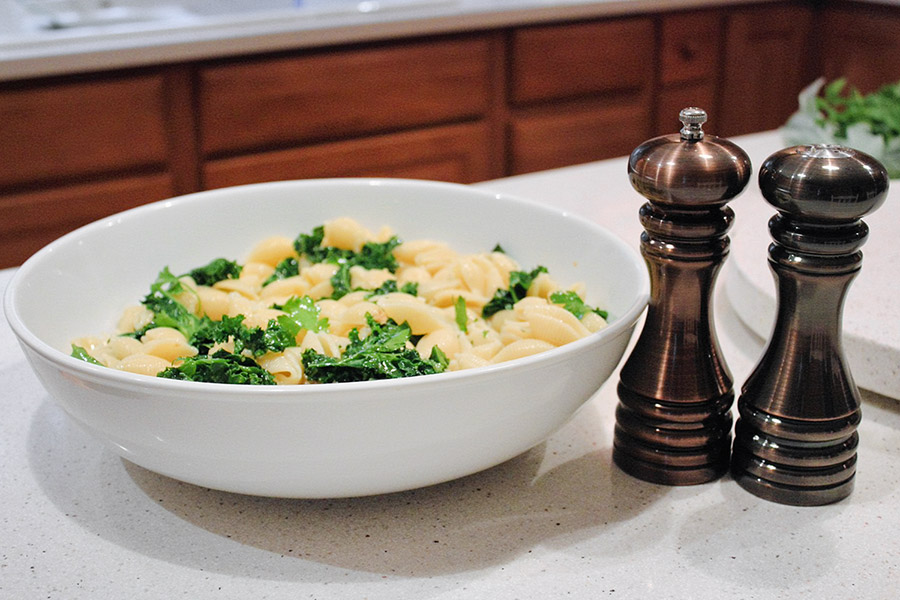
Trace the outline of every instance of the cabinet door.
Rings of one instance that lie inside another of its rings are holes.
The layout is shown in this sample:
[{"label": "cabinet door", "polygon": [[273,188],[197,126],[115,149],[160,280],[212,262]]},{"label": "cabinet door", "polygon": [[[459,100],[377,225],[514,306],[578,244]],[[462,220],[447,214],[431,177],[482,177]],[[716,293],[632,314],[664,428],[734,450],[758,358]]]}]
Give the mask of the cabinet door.
[{"label": "cabinet door", "polygon": [[64,181],[97,173],[120,172],[137,168],[162,170],[166,168],[167,152],[164,82],[163,75],[152,74],[132,77],[98,78],[66,82],[11,87],[0,91],[0,120],[3,130],[0,146],[0,188],[45,181]]},{"label": "cabinet door", "polygon": [[510,131],[511,147],[511,169],[513,175],[582,163],[629,154],[638,145],[649,137],[650,124],[648,107],[636,102],[635,104],[560,109],[552,111],[519,116],[513,120]]},{"label": "cabinet door", "polygon": [[649,18],[630,18],[581,23],[521,28],[513,32],[511,47],[511,100],[514,105],[532,104],[536,102],[632,92],[645,89],[652,80],[654,70],[655,32],[653,20]]},{"label": "cabinet door", "polygon": [[850,84],[865,94],[874,91],[883,85],[900,81],[900,8],[856,4],[845,7],[826,7],[823,18],[822,73],[829,80],[845,76]]},{"label": "cabinet door", "polygon": [[199,95],[202,153],[209,158],[251,150],[262,150],[381,133],[455,121],[479,119],[488,108],[491,83],[488,58],[490,45],[487,37],[464,38],[315,52],[298,56],[252,60],[206,68],[200,72]]},{"label": "cabinet door", "polygon": [[693,106],[702,108],[707,111],[710,121],[709,132],[715,132],[719,121],[718,99],[720,80],[721,44],[724,31],[724,12],[719,10],[672,13],[662,17],[662,39],[660,53],[660,89],[656,95],[656,106],[654,135],[676,133],[680,128],[679,113],[684,108]]},{"label": "cabinet door", "polygon": [[815,77],[813,61],[815,53],[811,43],[812,10],[808,4],[777,3],[744,9],[737,9],[728,16],[726,34],[725,76],[718,131],[718,135],[731,136],[779,128],[797,108],[797,93]]},{"label": "cabinet door", "polygon": [[73,229],[111,214],[149,202],[171,197],[174,193],[171,178],[167,175],[159,174],[121,178],[109,181],[72,185],[46,190],[0,195],[0,268],[18,265],[40,248]]},{"label": "cabinet door", "polygon": [[490,177],[488,161],[488,127],[483,124],[460,124],[408,132],[363,138],[213,160],[206,164],[203,175],[205,187],[214,188],[255,182],[322,177],[397,177],[438,180],[463,183],[476,182]]},{"label": "cabinet door", "polygon": [[647,137],[651,129],[653,80],[655,71],[655,27],[652,18],[630,18],[524,28],[513,33],[510,71],[509,160],[511,175],[596,160],[626,154]]}]

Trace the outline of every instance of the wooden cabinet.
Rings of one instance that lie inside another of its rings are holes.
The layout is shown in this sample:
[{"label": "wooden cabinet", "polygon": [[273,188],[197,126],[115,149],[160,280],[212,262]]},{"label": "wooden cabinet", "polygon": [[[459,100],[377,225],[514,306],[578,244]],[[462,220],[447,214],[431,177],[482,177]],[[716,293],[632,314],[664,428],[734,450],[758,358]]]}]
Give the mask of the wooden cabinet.
[{"label": "wooden cabinet", "polygon": [[691,106],[702,108],[710,114],[710,124],[706,129],[715,134],[718,130],[720,117],[718,107],[720,81],[721,47],[724,36],[725,15],[720,10],[694,11],[664,15],[661,21],[661,30],[659,90],[655,107],[654,130],[656,134],[674,133],[681,127],[678,117],[681,109]]},{"label": "wooden cabinet", "polygon": [[205,61],[87,75],[0,84],[0,267],[15,265],[44,244],[79,225],[123,209],[170,196],[206,189],[269,180],[345,176],[413,177],[465,183],[624,155],[649,137],[678,131],[678,111],[689,105],[699,106],[711,113],[707,131],[724,137],[779,127],[796,109],[796,93],[816,77],[846,76],[864,91],[900,78],[900,9],[838,0],[791,0],[581,20]]},{"label": "wooden cabinet", "polygon": [[213,157],[231,152],[353,137],[457,121],[482,119],[487,111],[491,87],[489,75],[488,39],[484,37],[406,43],[346,50],[316,52],[299,56],[253,60],[202,68],[199,74],[199,93],[201,144],[204,155]]},{"label": "wooden cabinet", "polygon": [[821,15],[821,32],[820,39],[821,72],[829,81],[841,77],[846,77],[849,84],[864,93],[870,93],[884,85],[900,81],[900,12],[895,8],[878,5],[842,2],[827,4]]},{"label": "wooden cabinet", "polygon": [[651,130],[651,100],[656,52],[654,22],[650,17],[643,17],[525,28],[512,32],[510,50],[509,173],[516,174],[616,156],[626,153],[646,138]]},{"label": "wooden cabinet", "polygon": [[203,176],[207,188],[216,188],[262,181],[326,177],[396,177],[438,180],[456,182],[474,182],[490,178],[491,170],[488,158],[489,132],[487,125],[480,123],[463,123],[356,139],[301,146],[295,148],[255,153],[205,161]]},{"label": "wooden cabinet", "polygon": [[732,136],[778,128],[798,109],[797,98],[799,91],[815,78],[816,69],[812,25],[813,14],[811,5],[804,3],[775,3],[736,9],[727,14],[725,32],[724,70],[722,76],[722,94],[718,109],[721,126],[717,128],[719,135]]},{"label": "wooden cabinet", "polygon": [[0,121],[3,130],[0,142],[0,268],[18,264],[33,252],[63,233],[103,216],[141,204],[169,197],[179,190],[181,167],[174,167],[173,148],[181,146],[179,137],[192,135],[192,125],[185,128],[172,107],[177,76],[170,77],[158,70],[137,75],[76,78],[9,86],[0,90]]}]

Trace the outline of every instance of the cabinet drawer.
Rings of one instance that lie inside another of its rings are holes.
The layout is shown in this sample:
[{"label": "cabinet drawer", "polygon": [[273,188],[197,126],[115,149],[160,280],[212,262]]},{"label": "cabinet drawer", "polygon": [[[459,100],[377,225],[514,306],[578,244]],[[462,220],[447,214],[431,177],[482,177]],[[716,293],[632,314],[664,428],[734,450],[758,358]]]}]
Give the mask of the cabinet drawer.
[{"label": "cabinet drawer", "polygon": [[255,182],[322,177],[403,177],[469,183],[489,178],[488,151],[488,127],[481,124],[463,124],[366,138],[208,161],[203,173],[205,188],[216,188]]},{"label": "cabinet drawer", "polygon": [[63,179],[77,175],[121,170],[138,166],[163,165],[166,159],[165,111],[163,76],[149,75],[128,78],[96,80],[42,85],[0,91],[0,122],[3,128],[3,139],[0,145],[0,187],[28,182]]},{"label": "cabinet drawer", "polygon": [[174,193],[170,175],[158,174],[68,186],[42,191],[0,196],[0,269],[19,264],[40,248],[64,234],[78,227],[118,212],[146,203],[171,197]]},{"label": "cabinet drawer", "polygon": [[697,12],[695,13],[678,13],[664,17],[662,24],[661,65],[661,81],[665,85],[701,80],[715,77],[717,69],[723,25],[723,18],[720,12]]},{"label": "cabinet drawer", "polygon": [[582,163],[629,154],[638,145],[649,137],[650,121],[648,109],[639,104],[573,109],[555,112],[551,114],[522,116],[513,120],[511,127],[511,174],[518,174]]},{"label": "cabinet drawer", "polygon": [[200,77],[201,145],[206,155],[389,131],[480,116],[488,109],[490,86],[487,38],[467,38],[338,51],[212,67],[202,70]]},{"label": "cabinet drawer", "polygon": [[654,69],[655,41],[653,21],[649,17],[598,22],[545,26],[517,30],[513,33],[511,63],[511,99],[516,105],[543,100],[571,98],[624,90],[633,90],[651,86]]}]

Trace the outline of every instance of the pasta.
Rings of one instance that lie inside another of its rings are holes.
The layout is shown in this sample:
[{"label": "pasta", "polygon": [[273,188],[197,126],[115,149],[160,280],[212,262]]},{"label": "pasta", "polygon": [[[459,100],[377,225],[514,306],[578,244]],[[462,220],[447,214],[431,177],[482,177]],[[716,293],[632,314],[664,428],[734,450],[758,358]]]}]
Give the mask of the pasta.
[{"label": "pasta", "polygon": [[[252,360],[275,384],[288,385],[315,383],[304,363],[311,354],[337,359],[367,338],[378,325],[391,323],[409,328],[399,351],[413,351],[423,359],[443,358],[443,370],[463,370],[521,358],[573,342],[607,326],[604,312],[583,305],[583,284],[563,289],[542,266],[529,273],[501,250],[463,255],[439,240],[399,241],[388,227],[373,233],[351,218],[341,217],[296,240],[277,235],[263,240],[250,251],[237,276],[227,276],[207,285],[196,282],[201,276],[191,273],[176,277],[164,270],[151,295],[166,301],[176,316],[161,317],[159,307],[145,299],[142,305],[125,308],[114,335],[73,340],[73,355],[116,369],[149,375],[165,374],[193,360],[225,355]],[[210,322],[241,328],[242,335],[203,334]],[[373,265],[362,259],[372,248],[384,250],[385,265]],[[251,349],[249,340],[277,338],[279,345]],[[177,315],[182,315],[186,325],[179,325]]]}]

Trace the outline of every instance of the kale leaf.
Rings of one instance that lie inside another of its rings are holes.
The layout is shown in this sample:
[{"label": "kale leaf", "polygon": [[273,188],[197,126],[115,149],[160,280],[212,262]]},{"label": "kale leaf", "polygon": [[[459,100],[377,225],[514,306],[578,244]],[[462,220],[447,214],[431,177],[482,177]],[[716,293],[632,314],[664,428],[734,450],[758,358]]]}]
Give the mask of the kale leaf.
[{"label": "kale leaf", "polygon": [[275,281],[299,275],[300,270],[299,261],[295,258],[289,257],[284,259],[276,265],[274,272],[263,283],[263,287]]},{"label": "kale leaf", "polygon": [[178,380],[201,382],[249,385],[275,385],[276,381],[270,373],[260,366],[252,359],[243,355],[230,353],[224,350],[220,350],[210,356],[200,355],[183,359],[178,366],[169,367],[159,373],[159,377]]},{"label": "kale leaf", "polygon": [[166,266],[159,274],[150,289],[150,293],[142,300],[142,304],[154,313],[152,321],[142,329],[130,335],[139,339],[147,330],[158,327],[169,327],[179,330],[189,341],[201,326],[201,319],[188,310],[176,297],[188,290],[174,274]]},{"label": "kale leaf", "polygon": [[482,314],[482,318],[487,318],[503,310],[510,309],[520,300],[526,297],[528,289],[539,274],[548,272],[546,267],[539,266],[529,272],[519,271],[512,271],[509,278],[510,280],[508,289],[498,289],[490,301],[483,307]]},{"label": "kale leaf", "polygon": [[242,270],[242,266],[235,262],[222,258],[217,258],[205,266],[196,268],[187,273],[198,285],[211,286],[219,281],[231,278],[237,278],[240,274]]},{"label": "kale leaf", "polygon": [[415,282],[408,282],[398,288],[397,280],[389,279],[384,282],[383,284],[366,295],[366,300],[376,296],[399,292],[415,296],[418,294],[418,284]]},{"label": "kale leaf", "polygon": [[608,318],[608,312],[600,309],[591,307],[585,303],[577,293],[573,291],[567,291],[563,292],[555,292],[551,294],[549,299],[552,303],[561,305],[576,317],[580,319],[589,312],[593,312],[605,319]]},{"label": "kale leaf", "polygon": [[91,364],[98,365],[103,365],[101,363],[88,353],[84,347],[73,344],[71,346],[71,356],[78,359]]},{"label": "kale leaf", "polygon": [[467,333],[467,326],[468,318],[466,310],[466,304],[465,299],[460,295],[456,300],[454,306],[455,320],[459,328],[463,333]]},{"label": "kale leaf", "polygon": [[429,358],[424,360],[415,349],[406,346],[411,337],[411,331],[408,323],[399,324],[389,319],[383,326],[367,313],[366,317],[371,333],[360,340],[358,329],[353,329],[349,334],[350,342],[340,357],[328,357],[308,348],[302,355],[304,369],[308,380],[320,383],[362,381],[407,377],[444,372],[448,363],[447,357],[435,345]]},{"label": "kale leaf", "polygon": [[398,264],[392,250],[401,243],[397,236],[393,236],[385,243],[367,242],[362,246],[359,252],[328,246],[321,246],[324,239],[324,226],[318,226],[309,234],[301,234],[294,240],[294,247],[298,254],[307,258],[312,263],[328,263],[338,265],[338,269],[331,279],[333,290],[332,299],[339,299],[352,291],[350,272],[350,267],[359,266],[368,269],[386,269],[392,273],[397,270]]}]

